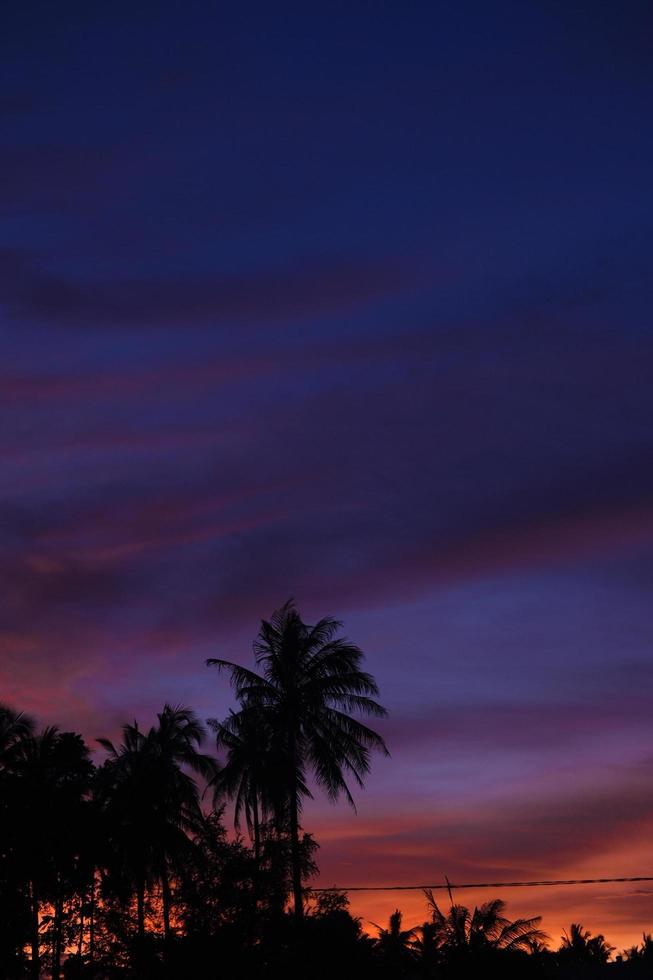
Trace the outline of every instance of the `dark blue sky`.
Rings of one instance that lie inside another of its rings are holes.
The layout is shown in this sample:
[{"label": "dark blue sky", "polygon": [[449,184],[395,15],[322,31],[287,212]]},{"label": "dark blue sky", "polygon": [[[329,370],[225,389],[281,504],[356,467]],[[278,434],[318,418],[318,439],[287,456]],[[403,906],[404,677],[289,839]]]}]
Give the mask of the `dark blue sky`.
[{"label": "dark blue sky", "polygon": [[[0,450],[0,696],[94,735],[137,713],[145,719],[165,701],[188,701],[206,715],[227,710],[229,693],[201,664],[208,654],[247,659],[259,618],[294,594],[307,619],[334,612],[366,651],[388,707],[392,761],[378,763],[357,818],[316,803],[310,817],[323,843],[320,861],[329,880],[420,876],[425,866],[463,879],[589,871],[641,874],[653,822],[651,604],[653,576],[653,334],[651,329],[653,13],[645,2],[242,4],[183,3],[43,4],[24,1],[2,11],[0,108]],[[585,922],[635,941],[647,898],[619,899],[619,912],[587,895]],[[554,933],[570,898],[549,899]]]}]

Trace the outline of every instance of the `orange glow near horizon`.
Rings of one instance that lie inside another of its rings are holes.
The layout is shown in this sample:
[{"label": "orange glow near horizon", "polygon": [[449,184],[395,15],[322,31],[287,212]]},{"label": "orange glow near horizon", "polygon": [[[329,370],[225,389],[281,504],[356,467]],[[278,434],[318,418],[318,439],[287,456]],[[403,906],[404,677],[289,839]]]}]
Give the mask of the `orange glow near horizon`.
[{"label": "orange glow near horizon", "polygon": [[[579,922],[593,934],[602,933],[615,949],[615,954],[641,941],[642,933],[650,931],[650,923],[653,919],[653,889],[647,892],[645,886],[621,884],[586,886],[486,889],[454,891],[454,901],[472,908],[492,898],[500,898],[507,903],[507,916],[512,919],[542,915],[542,927],[549,936],[549,946],[557,949],[564,931],[568,930],[571,922]],[[376,934],[375,925],[387,926],[389,916],[397,907],[403,912],[404,928],[416,927],[428,919],[426,900],[420,891],[414,892],[371,892],[350,894],[350,907],[352,914],[361,918],[364,930],[372,935]],[[444,911],[450,903],[444,885],[436,895]],[[638,917],[642,924],[640,930],[633,929],[632,921]]]},{"label": "orange glow near horizon", "polygon": [[[587,839],[580,855],[565,847],[563,823],[548,840],[533,823],[533,852],[527,861],[519,856],[524,843],[514,836],[512,857],[510,836],[498,846],[494,837],[503,809],[487,806],[482,819],[447,838],[450,814],[442,814],[439,828],[437,822],[430,835],[420,822],[408,814],[398,820],[350,818],[339,823],[336,813],[330,828],[315,826],[316,838],[323,844],[317,858],[321,873],[315,887],[436,884],[435,896],[443,910],[450,906],[444,876],[461,885],[470,882],[557,880],[653,876],[653,863],[649,844],[653,823],[647,813],[638,820],[618,821],[584,829]],[[572,922],[579,922],[593,934],[602,933],[617,953],[642,941],[642,934],[653,931],[653,881],[525,887],[454,889],[454,901],[472,908],[496,897],[505,901],[509,919],[540,916],[551,947],[555,949]],[[428,918],[426,900],[420,890],[349,892],[351,913],[361,918],[364,930],[374,936],[375,925],[387,926],[389,915],[399,907],[406,929],[419,925]]]}]

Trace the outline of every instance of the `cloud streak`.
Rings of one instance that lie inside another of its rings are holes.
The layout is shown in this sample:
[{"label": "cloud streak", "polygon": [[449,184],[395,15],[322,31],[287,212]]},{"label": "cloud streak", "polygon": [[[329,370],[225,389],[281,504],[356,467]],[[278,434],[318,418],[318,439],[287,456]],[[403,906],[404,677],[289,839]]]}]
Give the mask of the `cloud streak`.
[{"label": "cloud streak", "polygon": [[61,326],[91,328],[120,328],[199,327],[231,323],[274,323],[304,317],[317,317],[366,305],[415,287],[417,271],[401,259],[383,261],[327,259],[229,277],[218,272],[210,278],[190,277],[184,281],[165,279],[114,280],[108,283],[75,280],[48,270],[30,254],[16,249],[4,249],[0,254],[0,301],[11,316],[20,319],[39,320]]}]

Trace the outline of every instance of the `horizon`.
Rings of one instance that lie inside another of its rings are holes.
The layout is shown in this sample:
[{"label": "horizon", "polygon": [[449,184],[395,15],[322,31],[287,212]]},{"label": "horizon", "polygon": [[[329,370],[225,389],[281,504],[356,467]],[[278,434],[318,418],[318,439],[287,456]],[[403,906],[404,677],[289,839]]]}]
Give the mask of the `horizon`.
[{"label": "horizon", "polygon": [[[527,2],[300,6],[175,4],[54,5],[28,0],[4,14],[0,273],[2,481],[0,485],[0,701],[93,739],[135,718],[146,727],[165,702],[190,705],[202,719],[224,716],[233,701],[227,680],[203,665],[212,656],[253,666],[252,644],[261,621],[292,595],[306,623],[332,614],[363,652],[390,715],[377,723],[392,756],[375,758],[354,812],[319,793],[305,805],[304,826],[319,842],[317,885],[492,881],[653,875],[653,602],[653,334],[651,324],[653,17],[649,4]],[[576,921],[623,949],[653,930],[653,887],[630,885],[499,891],[511,916],[540,914],[553,942]],[[353,913],[383,925],[398,906],[409,926],[420,920],[416,893],[351,895]]]}]

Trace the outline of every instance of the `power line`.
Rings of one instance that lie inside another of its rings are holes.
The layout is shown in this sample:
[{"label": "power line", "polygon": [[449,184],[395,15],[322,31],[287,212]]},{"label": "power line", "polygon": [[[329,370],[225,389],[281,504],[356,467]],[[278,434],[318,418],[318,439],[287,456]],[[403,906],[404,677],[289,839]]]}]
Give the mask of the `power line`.
[{"label": "power line", "polygon": [[464,883],[456,884],[445,879],[445,883],[412,885],[342,886],[319,887],[310,889],[313,892],[353,892],[386,891],[445,890],[470,889],[530,887],[582,885],[590,884],[653,882],[653,876],[632,876],[630,877],[612,877],[577,879],[540,880],[530,881]]}]

